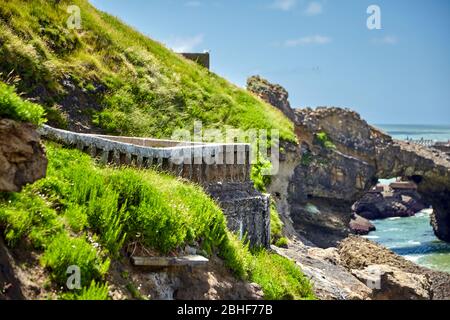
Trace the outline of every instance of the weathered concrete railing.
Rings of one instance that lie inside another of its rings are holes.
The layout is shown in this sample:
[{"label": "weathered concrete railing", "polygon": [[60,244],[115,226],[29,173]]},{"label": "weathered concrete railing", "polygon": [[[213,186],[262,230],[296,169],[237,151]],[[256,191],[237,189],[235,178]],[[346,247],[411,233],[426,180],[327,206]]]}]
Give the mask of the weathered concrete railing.
[{"label": "weathered concrete railing", "polygon": [[47,126],[40,129],[41,135],[50,140],[56,141],[66,145],[70,145],[88,153],[93,157],[99,158],[101,162],[118,165],[127,165],[145,168],[154,168],[158,170],[168,172],[201,184],[220,182],[242,182],[250,180],[250,144],[209,144],[145,138],[125,137],[78,133],[57,129]]},{"label": "weathered concrete railing", "polygon": [[246,236],[251,246],[263,246],[268,247],[270,243],[270,204],[269,197],[255,190],[250,179],[250,144],[208,144],[144,138],[125,137],[78,133],[57,129],[44,125],[40,130],[41,135],[47,139],[66,145],[75,147],[106,163],[117,165],[127,165],[145,168],[150,168],[171,173],[201,184],[204,188],[218,203],[222,208],[227,218],[228,228],[242,237]]}]

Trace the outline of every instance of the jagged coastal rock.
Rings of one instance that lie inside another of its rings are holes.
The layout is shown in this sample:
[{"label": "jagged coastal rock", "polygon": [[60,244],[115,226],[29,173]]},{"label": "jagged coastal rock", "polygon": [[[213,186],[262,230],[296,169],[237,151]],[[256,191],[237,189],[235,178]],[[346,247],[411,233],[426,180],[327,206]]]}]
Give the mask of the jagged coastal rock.
[{"label": "jagged coastal rock", "polygon": [[25,184],[31,183],[41,178],[45,177],[47,166],[47,159],[45,155],[45,150],[40,141],[40,135],[38,134],[34,125],[25,123],[20,123],[13,120],[0,118],[0,192],[19,192]]},{"label": "jagged coastal rock", "polygon": [[255,94],[265,101],[274,106],[280,110],[290,119],[294,122],[295,115],[293,110],[288,100],[289,95],[287,91],[281,86],[276,84],[272,84],[268,81],[259,76],[253,76],[247,79],[247,89],[251,92]]},{"label": "jagged coastal rock", "polygon": [[368,192],[358,201],[354,204],[352,208],[354,212],[363,217],[370,220],[382,219],[394,217],[408,217],[414,215],[427,207],[424,203],[420,195],[414,188],[409,190],[391,189],[387,186],[377,187],[373,190]]},{"label": "jagged coastal rock", "polygon": [[[338,233],[343,231],[338,224],[348,225],[351,213],[351,205],[362,197],[381,178],[401,177],[417,184],[417,191],[425,202],[433,206],[435,213],[433,220],[436,234],[441,240],[450,241],[450,214],[448,210],[450,199],[449,195],[450,185],[450,162],[445,154],[405,142],[395,140],[386,134],[369,125],[356,113],[347,109],[333,108],[319,108],[315,110],[305,109],[297,111],[296,131],[304,152],[292,179],[288,201],[292,204],[291,216],[298,216],[296,211],[300,213],[298,225],[302,225],[303,217],[301,207],[310,202],[314,204],[320,212],[331,213],[325,218],[331,226],[339,227]],[[335,245],[333,239],[328,245]],[[323,242],[318,245],[327,246]],[[405,203],[411,200],[405,198]]]},{"label": "jagged coastal rock", "polygon": [[294,238],[289,244],[288,248],[282,248],[272,247],[278,254],[293,259],[311,281],[314,286],[315,293],[320,299],[331,300],[385,300],[389,299],[400,300],[446,300],[450,298],[450,274],[443,272],[434,271],[418,266],[376,243],[358,236],[350,236],[341,242],[337,248],[329,248],[325,249],[309,246]]},{"label": "jagged coastal rock", "polygon": [[366,235],[370,233],[371,231],[375,231],[376,227],[367,219],[356,214],[352,214],[349,226],[352,233],[359,235]]},{"label": "jagged coastal rock", "polygon": [[[435,271],[417,265],[401,257],[384,247],[369,240],[356,236],[351,236],[341,242],[337,248],[341,264],[355,275],[362,281],[368,276],[372,280],[380,281],[377,283],[369,282],[368,284],[373,288],[372,299],[421,299],[444,300],[450,299],[450,273]],[[374,279],[373,275],[377,275]]]},{"label": "jagged coastal rock", "polygon": [[[319,107],[315,109],[307,108],[295,110],[294,124],[299,146],[284,148],[285,152],[280,158],[280,175],[273,177],[268,190],[271,194],[278,195],[277,204],[287,224],[292,226],[299,235],[324,248],[334,246],[352,232],[350,226],[352,219],[352,205],[359,200],[381,179],[399,177],[406,181],[413,181],[417,186],[417,192],[425,204],[433,206],[434,212],[432,222],[437,237],[445,241],[450,241],[450,168],[450,159],[445,153],[407,142],[395,140],[385,133],[370,125],[352,110],[333,107]],[[275,103],[271,97],[279,95],[280,89],[276,86],[265,85],[265,90],[275,90],[272,94],[266,93],[260,96],[270,103]],[[411,198],[404,201],[411,202]]]}]

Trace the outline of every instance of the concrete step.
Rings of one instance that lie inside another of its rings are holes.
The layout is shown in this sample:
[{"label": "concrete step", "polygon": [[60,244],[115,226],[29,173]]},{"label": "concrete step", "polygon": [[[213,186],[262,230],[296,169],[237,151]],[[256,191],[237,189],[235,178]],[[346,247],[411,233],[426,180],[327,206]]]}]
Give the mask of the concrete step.
[{"label": "concrete step", "polygon": [[172,257],[141,257],[135,256],[131,257],[132,262],[134,266],[159,267],[182,266],[195,266],[204,265],[208,263],[209,259],[199,255],[186,255],[188,256]]}]

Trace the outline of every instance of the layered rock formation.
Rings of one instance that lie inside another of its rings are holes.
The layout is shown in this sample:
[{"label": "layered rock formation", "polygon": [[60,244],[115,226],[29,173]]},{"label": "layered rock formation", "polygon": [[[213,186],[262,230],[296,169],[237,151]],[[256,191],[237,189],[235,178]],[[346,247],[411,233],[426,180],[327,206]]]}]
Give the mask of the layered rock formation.
[{"label": "layered rock formation", "polygon": [[[314,110],[310,108],[295,110],[294,122],[299,145],[285,148],[285,153],[280,158],[280,175],[272,177],[272,183],[268,190],[271,194],[278,195],[277,203],[288,225],[290,222],[297,233],[321,247],[335,246],[337,242],[350,234],[350,223],[352,219],[352,205],[363,197],[366,192],[377,183],[378,179],[398,177],[415,182],[418,187],[417,191],[425,202],[433,206],[435,212],[432,221],[437,236],[442,240],[450,241],[450,158],[444,153],[406,142],[396,140],[367,123],[356,112],[346,109],[331,107],[319,107]],[[269,85],[257,78],[249,83],[264,83],[264,90],[250,89],[268,102],[280,108],[280,98],[274,102],[274,97],[280,97],[278,85]],[[288,107],[287,103],[283,102],[281,106]],[[287,94],[282,94],[283,98],[287,99]]]},{"label": "layered rock formation", "polygon": [[47,161],[44,148],[40,141],[40,137],[33,125],[24,123],[20,123],[9,119],[0,119],[0,192],[17,192],[21,190],[23,186],[44,177],[46,173],[47,165]]},{"label": "layered rock formation", "polygon": [[363,238],[355,236],[350,236],[339,244],[337,251],[340,258],[340,264],[350,271],[362,281],[371,280],[368,284],[373,289],[372,296],[373,299],[422,299],[445,300],[450,299],[450,273],[435,271],[417,265],[401,257],[380,245]]},{"label": "layered rock formation", "polygon": [[[305,219],[299,207],[304,207],[306,203],[314,201],[320,212],[333,212],[325,218],[333,223],[341,234],[345,232],[339,224],[348,225],[351,203],[360,199],[371,186],[380,178],[402,177],[406,180],[412,180],[417,184],[419,193],[426,203],[431,204],[436,211],[433,219],[436,235],[443,240],[450,241],[450,213],[449,209],[450,199],[449,195],[450,185],[450,162],[445,154],[405,142],[396,140],[369,125],[354,112],[346,109],[332,108],[319,108],[315,110],[305,109],[297,111],[296,127],[298,138],[303,146],[304,151],[301,160],[292,179],[288,201],[292,204],[291,215],[297,218],[299,227],[305,220],[311,225],[310,219]],[[334,245],[337,239],[332,239],[328,245]],[[319,245],[326,246],[321,240]]]}]

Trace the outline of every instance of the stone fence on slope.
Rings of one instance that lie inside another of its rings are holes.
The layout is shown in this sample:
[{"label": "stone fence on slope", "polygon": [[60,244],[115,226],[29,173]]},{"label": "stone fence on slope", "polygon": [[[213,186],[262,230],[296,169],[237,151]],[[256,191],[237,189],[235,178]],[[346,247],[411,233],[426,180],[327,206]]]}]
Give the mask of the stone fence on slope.
[{"label": "stone fence on slope", "polygon": [[84,152],[89,153],[92,157],[99,158],[103,164],[126,165],[144,168],[153,168],[160,171],[164,171],[200,184],[205,184],[217,182],[241,182],[250,181],[250,144],[217,144],[186,142],[146,138],[126,137],[77,133],[54,128],[45,125],[40,130],[41,135],[48,139],[67,145],[73,146]]},{"label": "stone fence on slope", "polygon": [[125,137],[78,133],[57,129],[44,125],[40,130],[41,135],[48,140],[55,141],[67,146],[73,146],[105,163],[119,166],[126,165],[142,168],[149,168],[170,173],[201,184],[206,192],[215,199],[222,209],[227,219],[228,228],[242,237],[246,237],[251,246],[270,247],[270,200],[268,195],[262,194],[255,189],[250,178],[250,144],[213,144],[185,142],[145,138]]}]

